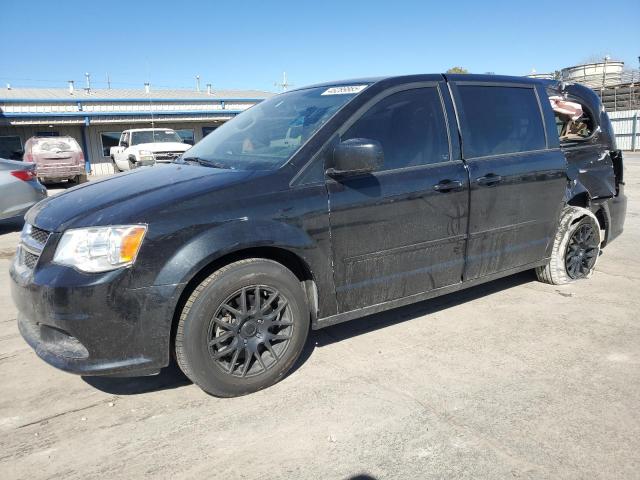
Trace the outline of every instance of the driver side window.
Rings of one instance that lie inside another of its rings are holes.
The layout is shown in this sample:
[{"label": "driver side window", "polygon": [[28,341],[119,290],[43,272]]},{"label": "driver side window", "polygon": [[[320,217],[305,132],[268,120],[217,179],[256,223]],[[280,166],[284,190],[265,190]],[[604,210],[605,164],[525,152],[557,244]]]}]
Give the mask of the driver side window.
[{"label": "driver side window", "polygon": [[383,99],[366,112],[363,116],[354,123],[342,137],[341,141],[356,138],[376,140],[382,145],[384,153],[384,165],[380,170],[389,170],[449,161],[449,146],[447,129],[439,93],[436,87],[429,87],[402,91],[391,95]]}]

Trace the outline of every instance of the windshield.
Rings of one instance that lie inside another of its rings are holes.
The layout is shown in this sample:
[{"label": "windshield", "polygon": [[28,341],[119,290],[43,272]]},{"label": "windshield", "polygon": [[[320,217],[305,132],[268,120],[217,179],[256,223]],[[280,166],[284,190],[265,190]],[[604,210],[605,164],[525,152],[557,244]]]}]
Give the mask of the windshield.
[{"label": "windshield", "polygon": [[174,142],[183,143],[181,138],[174,130],[150,130],[144,131],[132,132],[131,141],[131,145],[135,145],[147,143],[157,143]]},{"label": "windshield", "polygon": [[288,161],[299,148],[340,108],[366,87],[366,85],[344,87],[320,87],[294,91],[274,96],[260,103],[244,112],[214,131],[190,149],[183,160],[196,160],[202,164],[241,170],[268,170],[278,168]]}]

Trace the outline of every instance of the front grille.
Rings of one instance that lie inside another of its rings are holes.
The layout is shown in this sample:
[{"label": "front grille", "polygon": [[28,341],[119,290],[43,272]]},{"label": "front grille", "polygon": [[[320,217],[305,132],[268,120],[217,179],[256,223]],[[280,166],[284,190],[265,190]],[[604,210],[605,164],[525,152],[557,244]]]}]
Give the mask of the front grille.
[{"label": "front grille", "polygon": [[18,259],[20,264],[30,270],[34,269],[50,235],[49,231],[41,229],[27,223],[23,229],[21,234]]},{"label": "front grille", "polygon": [[32,226],[30,235],[34,240],[40,244],[44,245],[48,239],[50,232],[47,231],[34,226]]},{"label": "front grille", "polygon": [[159,162],[171,162],[173,161],[180,156],[184,152],[156,152],[154,155],[156,161]]},{"label": "front grille", "polygon": [[39,258],[39,256],[30,252],[29,252],[24,249],[22,249],[22,262],[27,268],[32,269],[34,268]]}]

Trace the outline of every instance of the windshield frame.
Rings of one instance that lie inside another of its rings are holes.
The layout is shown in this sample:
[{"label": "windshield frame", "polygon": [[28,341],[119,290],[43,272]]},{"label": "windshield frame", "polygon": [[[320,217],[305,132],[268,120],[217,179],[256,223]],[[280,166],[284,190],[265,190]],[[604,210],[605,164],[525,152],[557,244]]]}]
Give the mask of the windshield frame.
[{"label": "windshield frame", "polygon": [[[248,169],[245,171],[261,171],[265,172],[269,171],[274,172],[279,171],[292,164],[297,164],[296,159],[306,147],[318,137],[332,122],[332,121],[365,92],[366,92],[377,82],[369,80],[357,80],[348,82],[340,82],[309,86],[283,92],[264,99],[264,100],[251,106],[242,113],[257,107],[264,101],[275,99],[284,95],[296,92],[303,92],[309,90],[322,90],[326,91],[330,89],[335,88],[354,86],[360,86],[364,87],[349,98],[318,126],[318,128],[307,138],[284,160],[277,167],[271,168],[262,168]],[[182,155],[177,161],[182,162],[189,159],[190,153],[194,153],[189,150]],[[202,158],[197,159],[206,163],[208,159]],[[236,120],[237,116],[229,120],[230,121]],[[224,159],[219,161],[224,164]],[[216,163],[215,159],[210,163]],[[301,167],[308,162],[305,161]]]}]

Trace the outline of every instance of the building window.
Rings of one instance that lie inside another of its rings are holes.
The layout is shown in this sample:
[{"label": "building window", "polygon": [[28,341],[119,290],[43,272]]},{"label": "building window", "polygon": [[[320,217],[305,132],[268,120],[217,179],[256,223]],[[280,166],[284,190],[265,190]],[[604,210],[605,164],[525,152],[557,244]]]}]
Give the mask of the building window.
[{"label": "building window", "polygon": [[194,130],[192,129],[175,129],[176,133],[181,137],[185,144],[194,145],[195,141],[194,136]]},{"label": "building window", "polygon": [[34,136],[41,137],[55,137],[60,136],[59,132],[55,131],[42,131],[40,132],[36,132],[36,135]]},{"label": "building window", "polygon": [[21,160],[23,148],[20,136],[0,136],[0,158],[10,159],[15,160]]},{"label": "building window", "polygon": [[114,146],[118,146],[121,134],[121,131],[115,131],[113,132],[101,132],[100,136],[101,140],[102,149],[102,153],[104,157],[110,157],[110,148]]},{"label": "building window", "polygon": [[202,127],[202,131],[203,137],[207,137],[206,136],[217,128],[219,127],[214,126],[208,127],[210,126],[204,126],[206,127]]}]

